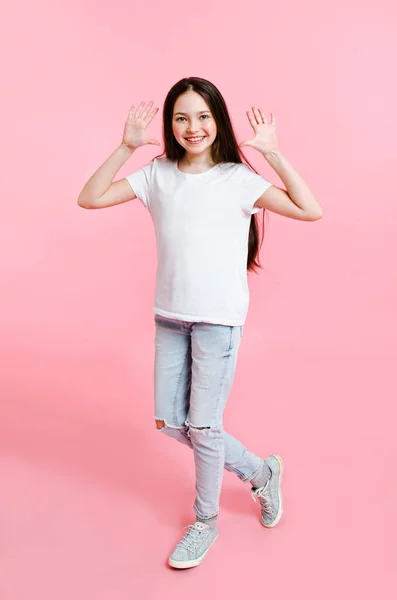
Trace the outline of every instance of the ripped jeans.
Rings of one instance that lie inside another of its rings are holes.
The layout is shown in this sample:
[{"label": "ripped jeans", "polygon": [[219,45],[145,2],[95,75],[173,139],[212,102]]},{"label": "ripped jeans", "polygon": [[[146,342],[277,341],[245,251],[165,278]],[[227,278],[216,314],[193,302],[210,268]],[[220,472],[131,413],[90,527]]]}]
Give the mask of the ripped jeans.
[{"label": "ripped jeans", "polygon": [[232,387],[238,351],[244,326],[230,326],[201,322],[190,322],[173,319],[155,314],[155,367],[154,372],[155,420],[162,421],[160,431],[193,449],[196,475],[196,497],[193,507],[199,519],[210,519],[219,513],[219,501],[224,468],[235,473],[244,482],[251,481],[262,469],[262,459],[246,450],[243,444],[223,430],[223,412]]}]

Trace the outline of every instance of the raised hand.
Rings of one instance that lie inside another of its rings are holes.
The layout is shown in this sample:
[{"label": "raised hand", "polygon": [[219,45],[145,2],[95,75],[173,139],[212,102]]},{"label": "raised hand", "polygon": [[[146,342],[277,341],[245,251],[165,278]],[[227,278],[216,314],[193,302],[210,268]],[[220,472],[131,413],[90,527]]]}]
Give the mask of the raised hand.
[{"label": "raised hand", "polygon": [[238,147],[249,146],[253,147],[264,154],[278,150],[278,147],[276,131],[276,122],[274,114],[271,112],[271,122],[269,123],[263,111],[252,106],[252,110],[246,112],[247,116],[255,134],[253,139],[240,143]]},{"label": "raised hand", "polygon": [[131,106],[129,112],[128,117],[125,124],[122,141],[122,144],[135,149],[146,144],[160,145],[160,142],[154,139],[147,137],[146,132],[147,127],[159,110],[157,107],[152,107],[154,101],[150,101],[146,106],[144,101],[142,101],[134,112],[134,105]]}]

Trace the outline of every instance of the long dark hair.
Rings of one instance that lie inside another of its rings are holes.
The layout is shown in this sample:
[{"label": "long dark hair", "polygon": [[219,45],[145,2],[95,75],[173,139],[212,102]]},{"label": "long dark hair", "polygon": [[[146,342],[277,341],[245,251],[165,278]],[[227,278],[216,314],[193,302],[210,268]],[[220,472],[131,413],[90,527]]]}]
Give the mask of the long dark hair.
[{"label": "long dark hair", "polygon": [[[185,152],[181,145],[175,139],[172,128],[174,104],[180,95],[188,91],[194,91],[201,95],[208,105],[217,125],[217,135],[211,147],[211,157],[215,164],[224,162],[243,163],[242,157],[252,170],[256,172],[244,155],[238,145],[226,104],[225,100],[216,86],[206,79],[195,77],[190,77],[182,79],[173,85],[166,97],[163,110],[163,129],[164,151],[161,156],[165,154],[168,159],[175,160],[181,159]],[[247,271],[254,271],[262,266],[259,261],[259,251],[263,242],[265,209],[263,209],[262,236],[259,241],[259,229],[255,213],[251,217],[248,244]]]}]

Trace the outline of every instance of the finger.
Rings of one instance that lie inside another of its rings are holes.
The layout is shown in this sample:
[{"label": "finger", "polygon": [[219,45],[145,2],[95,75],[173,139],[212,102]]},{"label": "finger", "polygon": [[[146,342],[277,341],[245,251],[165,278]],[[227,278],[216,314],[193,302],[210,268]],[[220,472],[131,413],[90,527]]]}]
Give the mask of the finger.
[{"label": "finger", "polygon": [[160,142],[154,139],[149,139],[148,142],[150,144],[156,145],[160,146]]},{"label": "finger", "polygon": [[276,119],[274,113],[271,113],[271,123],[275,125],[276,123]]},{"label": "finger", "polygon": [[259,111],[259,112],[261,116],[263,123],[267,123],[267,120],[264,113],[260,108]]},{"label": "finger", "polygon": [[145,105],[145,101],[142,101],[139,105],[135,113],[135,117],[137,118],[141,118],[141,114],[144,106]]},{"label": "finger", "polygon": [[158,112],[159,108],[157,107],[155,107],[149,114],[147,118],[148,123],[152,122],[151,121],[154,117],[157,112]]},{"label": "finger", "polygon": [[141,117],[144,121],[146,119],[152,107],[153,103],[153,101],[150,101],[147,106],[146,106],[142,112]]},{"label": "finger", "polygon": [[261,124],[262,122],[261,117],[258,110],[253,106],[252,107],[253,111],[256,121],[257,124]]},{"label": "finger", "polygon": [[255,130],[256,124],[257,126],[256,120],[252,112],[250,111],[246,111],[246,113],[251,124],[254,130]]}]

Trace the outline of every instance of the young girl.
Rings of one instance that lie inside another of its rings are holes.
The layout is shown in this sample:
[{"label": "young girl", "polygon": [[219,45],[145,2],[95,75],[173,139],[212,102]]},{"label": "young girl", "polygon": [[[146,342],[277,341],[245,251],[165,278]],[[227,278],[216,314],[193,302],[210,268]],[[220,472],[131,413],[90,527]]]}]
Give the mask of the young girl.
[{"label": "young girl", "polygon": [[[255,214],[264,208],[290,218],[311,221],[321,218],[322,209],[308,186],[278,150],[274,115],[269,123],[263,110],[254,107],[246,113],[254,132],[254,138],[238,145],[225,102],[219,90],[206,79],[191,77],[180,80],[170,89],[165,100],[163,114],[164,152],[125,178],[113,182],[116,173],[135,150],[146,144],[160,145],[159,141],[147,138],[146,129],[158,111],[151,101],[130,109],[121,144],[88,181],[79,196],[78,205],[87,208],[103,208],[138,198],[151,214],[155,230],[157,246],[157,266],[154,308],[155,322],[154,417],[157,429],[191,448],[194,454],[196,478],[195,520],[169,557],[169,564],[177,569],[198,566],[218,536],[217,523],[223,468],[234,472],[241,481],[250,483],[254,499],[258,498],[261,506],[261,523],[266,527],[276,526],[282,514],[281,478],[284,463],[278,454],[263,459],[248,451],[243,444],[223,430],[223,412],[232,387],[238,352],[249,302],[247,271],[260,267],[258,232]],[[250,146],[260,152],[280,177],[287,190],[277,187],[249,168],[241,159],[243,146]]]}]

